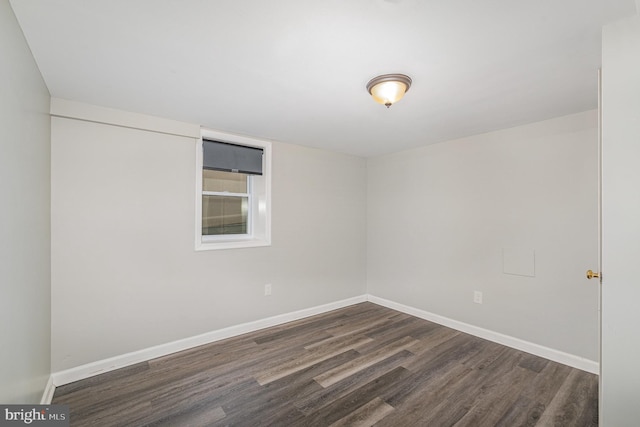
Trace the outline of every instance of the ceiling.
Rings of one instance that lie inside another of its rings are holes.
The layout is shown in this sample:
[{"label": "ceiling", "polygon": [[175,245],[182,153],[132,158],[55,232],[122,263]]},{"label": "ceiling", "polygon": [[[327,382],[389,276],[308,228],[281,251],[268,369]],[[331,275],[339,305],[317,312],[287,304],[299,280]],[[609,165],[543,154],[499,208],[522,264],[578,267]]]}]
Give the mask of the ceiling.
[{"label": "ceiling", "polygon": [[[373,156],[597,108],[597,70],[600,65],[601,25],[637,13],[634,0],[272,0],[14,0],[10,1],[52,96],[199,124],[217,130],[365,156]],[[414,81],[404,99],[388,109],[374,102],[364,88],[370,78],[385,73],[407,73]]]}]

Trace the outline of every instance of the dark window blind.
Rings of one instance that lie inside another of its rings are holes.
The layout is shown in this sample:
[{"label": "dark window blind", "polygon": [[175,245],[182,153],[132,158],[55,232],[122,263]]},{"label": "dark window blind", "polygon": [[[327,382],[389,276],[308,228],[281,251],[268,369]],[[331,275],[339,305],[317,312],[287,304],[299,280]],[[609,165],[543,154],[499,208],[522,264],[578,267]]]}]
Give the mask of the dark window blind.
[{"label": "dark window blind", "polygon": [[211,140],[203,139],[203,168],[206,169],[242,173],[256,175],[262,175],[263,171],[262,167],[263,149],[259,148],[238,145]]}]

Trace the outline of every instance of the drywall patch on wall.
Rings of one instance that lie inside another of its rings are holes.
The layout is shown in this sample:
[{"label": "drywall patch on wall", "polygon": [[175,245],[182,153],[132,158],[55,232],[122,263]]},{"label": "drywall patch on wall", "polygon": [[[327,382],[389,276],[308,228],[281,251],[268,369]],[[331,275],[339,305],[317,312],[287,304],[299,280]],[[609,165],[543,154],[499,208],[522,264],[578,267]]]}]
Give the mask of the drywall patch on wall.
[{"label": "drywall patch on wall", "polygon": [[535,277],[535,250],[528,248],[510,247],[508,248],[502,248],[503,264],[503,273],[513,275],[531,277]]}]

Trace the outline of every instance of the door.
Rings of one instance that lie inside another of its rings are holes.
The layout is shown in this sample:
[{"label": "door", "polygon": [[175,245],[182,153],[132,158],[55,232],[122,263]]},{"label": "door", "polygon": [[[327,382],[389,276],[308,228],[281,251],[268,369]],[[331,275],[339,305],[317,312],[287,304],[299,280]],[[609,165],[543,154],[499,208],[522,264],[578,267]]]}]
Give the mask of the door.
[{"label": "door", "polygon": [[640,426],[640,182],[640,17],[636,16],[603,27],[602,87],[602,283],[601,298],[600,425],[606,427]]}]

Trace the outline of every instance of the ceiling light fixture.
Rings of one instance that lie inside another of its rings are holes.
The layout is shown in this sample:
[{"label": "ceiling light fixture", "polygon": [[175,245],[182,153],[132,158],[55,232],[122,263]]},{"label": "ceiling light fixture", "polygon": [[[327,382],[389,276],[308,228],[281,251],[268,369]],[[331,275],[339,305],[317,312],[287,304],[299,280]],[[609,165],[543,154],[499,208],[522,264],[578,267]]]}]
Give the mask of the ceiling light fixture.
[{"label": "ceiling light fixture", "polygon": [[388,108],[401,99],[411,86],[412,81],[410,77],[402,74],[386,74],[375,77],[368,82],[366,86],[367,90],[371,95],[375,101],[386,106]]}]

